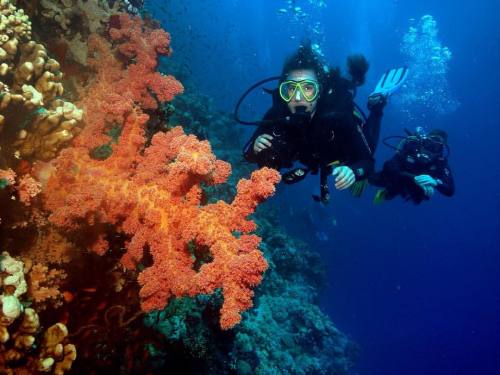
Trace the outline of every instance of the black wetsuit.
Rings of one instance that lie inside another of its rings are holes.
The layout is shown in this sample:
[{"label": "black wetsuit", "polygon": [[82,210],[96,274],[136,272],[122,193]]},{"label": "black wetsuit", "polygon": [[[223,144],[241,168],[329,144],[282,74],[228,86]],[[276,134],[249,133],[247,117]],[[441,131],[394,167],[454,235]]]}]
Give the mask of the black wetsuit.
[{"label": "black wetsuit", "polygon": [[398,195],[407,200],[411,200],[417,204],[429,199],[425,194],[422,188],[416,184],[414,177],[420,175],[429,175],[440,182],[435,189],[444,195],[450,197],[454,194],[455,188],[452,174],[446,158],[442,157],[436,157],[432,161],[424,163],[420,162],[407,153],[403,152],[398,152],[394,157],[384,163],[383,170],[373,175],[369,180],[373,185],[385,188],[384,199],[392,199]]},{"label": "black wetsuit", "polygon": [[[365,124],[354,112],[354,106],[351,93],[346,91],[341,99],[327,95],[318,103],[317,110],[312,119],[300,124],[294,124],[293,115],[291,121],[286,121],[287,116],[291,115],[286,104],[279,100],[275,100],[275,104],[265,115],[263,121],[245,147],[244,156],[247,161],[263,166],[273,167],[277,169],[288,168],[297,160],[314,173],[320,168],[326,169],[328,164],[336,161],[351,168],[357,180],[363,179],[373,173],[374,166],[373,149],[378,139],[378,135],[383,110],[372,111]],[[258,153],[253,152],[254,139],[263,134],[270,134],[274,138],[271,142],[272,146]],[[364,133],[369,129],[373,132],[367,137]],[[373,133],[377,138],[373,139]],[[327,172],[331,172],[330,166]]]}]

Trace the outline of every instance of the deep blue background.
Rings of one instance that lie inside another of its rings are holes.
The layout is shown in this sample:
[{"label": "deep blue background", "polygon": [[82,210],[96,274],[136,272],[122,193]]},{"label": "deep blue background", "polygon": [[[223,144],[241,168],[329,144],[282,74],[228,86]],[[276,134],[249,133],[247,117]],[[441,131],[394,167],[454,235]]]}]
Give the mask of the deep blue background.
[{"label": "deep blue background", "polygon": [[[333,193],[333,204],[325,209],[312,202],[309,194],[316,188],[317,180],[313,178],[293,187],[282,187],[272,203],[283,206],[283,222],[293,234],[309,241],[323,256],[329,267],[329,285],[324,294],[323,306],[337,326],[359,344],[362,350],[356,374],[500,374],[500,180],[498,150],[500,146],[500,48],[499,1],[362,1],[331,2],[326,9],[313,10],[314,19],[321,22],[325,30],[323,49],[329,62],[343,66],[347,54],[355,52],[363,52],[371,62],[367,83],[357,97],[362,105],[381,72],[404,61],[398,49],[409,20],[431,13],[438,23],[440,39],[453,53],[448,77],[451,91],[462,104],[456,112],[441,116],[431,116],[427,124],[407,124],[393,102],[388,105],[383,122],[382,136],[400,134],[404,126],[424,125],[443,128],[449,132],[452,151],[450,162],[458,190],[452,200],[439,196],[418,207],[396,200],[375,208],[371,203],[374,190],[369,190],[362,199],[353,199],[345,193]],[[286,5],[284,0],[224,1],[219,0],[173,1],[150,0],[149,6],[155,17],[162,19],[165,28],[172,33],[175,60],[185,64],[191,69],[193,82],[204,92],[214,97],[219,109],[231,110],[242,91],[254,81],[279,73],[284,57],[295,49],[303,32],[286,17],[277,17],[276,10]],[[250,114],[257,117],[269,104],[265,98],[257,98]],[[380,146],[377,155],[378,165],[390,155],[390,150]],[[315,231],[325,232],[330,241],[318,241]],[[296,1],[305,7],[307,1]]]}]

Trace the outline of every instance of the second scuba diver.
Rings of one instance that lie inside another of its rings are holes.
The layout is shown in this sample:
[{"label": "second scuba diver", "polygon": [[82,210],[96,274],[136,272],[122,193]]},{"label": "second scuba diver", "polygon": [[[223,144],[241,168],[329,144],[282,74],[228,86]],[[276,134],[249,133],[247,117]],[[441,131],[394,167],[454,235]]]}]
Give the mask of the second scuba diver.
[{"label": "second scuba diver", "polygon": [[[448,163],[449,149],[446,132],[439,130],[434,130],[427,133],[419,126],[414,134],[410,134],[406,137],[390,137],[383,141],[388,146],[395,148],[397,152],[394,157],[384,163],[383,169],[370,177],[370,184],[383,188],[376,193],[374,203],[380,203],[385,200],[392,199],[398,195],[417,204],[430,199],[436,190],[446,196],[451,197],[455,190],[453,177]],[[385,142],[392,138],[402,138],[399,145],[395,147]]]},{"label": "second scuba diver", "polygon": [[373,152],[378,140],[383,109],[386,103],[386,95],[372,94],[368,100],[369,116],[367,120],[354,103],[354,94],[356,87],[363,84],[368,67],[366,59],[361,56],[352,56],[347,60],[351,80],[342,77],[338,69],[326,69],[309,43],[304,43],[297,52],[286,60],[281,75],[278,89],[273,92],[273,106],[268,110],[256,131],[245,147],[244,156],[247,161],[278,169],[291,168],[295,161],[299,161],[304,167],[292,169],[283,174],[283,182],[294,183],[303,179],[309,172],[313,174],[320,173],[320,196],[314,196],[316,200],[326,203],[329,198],[327,178],[331,173],[335,179],[335,187],[339,190],[350,188],[355,182],[364,180],[373,172],[374,166]]}]

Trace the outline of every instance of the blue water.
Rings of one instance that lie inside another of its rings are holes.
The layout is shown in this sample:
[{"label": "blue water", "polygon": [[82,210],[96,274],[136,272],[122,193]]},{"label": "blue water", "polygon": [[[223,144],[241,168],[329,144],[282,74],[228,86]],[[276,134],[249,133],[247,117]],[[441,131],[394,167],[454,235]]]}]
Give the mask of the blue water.
[{"label": "blue water", "polygon": [[[450,163],[458,190],[452,199],[438,196],[419,206],[395,200],[374,208],[370,201],[375,190],[371,189],[360,199],[351,198],[347,193],[333,193],[331,205],[324,209],[309,198],[318,181],[312,177],[296,186],[281,187],[277,197],[270,203],[284,206],[282,221],[295,236],[305,239],[322,254],[329,267],[329,282],[321,303],[336,325],[361,346],[361,355],[354,374],[500,374],[500,169],[497,161],[500,144],[500,46],[499,1],[385,1],[327,2],[327,8],[309,7],[307,1],[295,1],[311,12],[306,25],[278,15],[277,10],[286,6],[286,1],[238,1],[206,0],[160,3],[155,0],[147,3],[155,17],[162,20],[165,28],[172,33],[175,60],[186,64],[191,71],[191,78],[202,91],[212,96],[220,109],[230,111],[243,90],[256,81],[279,73],[284,58],[295,49],[308,26],[319,21],[322,27],[321,46],[328,62],[343,66],[347,54],[355,52],[364,53],[371,64],[366,83],[356,98],[362,104],[384,69],[404,63],[399,46],[412,18],[418,20],[424,15],[431,14],[438,23],[440,41],[453,52],[447,76],[450,94],[461,103],[456,111],[444,114],[418,113],[418,124],[407,120],[393,100],[386,109],[382,127],[382,137],[402,133],[403,127],[422,125],[448,130],[451,149]],[[251,99],[253,107],[247,110],[250,116],[258,117],[270,103],[262,96]],[[381,145],[376,154],[378,167],[391,155],[391,151]],[[328,241],[321,241],[316,232],[326,235]]]}]

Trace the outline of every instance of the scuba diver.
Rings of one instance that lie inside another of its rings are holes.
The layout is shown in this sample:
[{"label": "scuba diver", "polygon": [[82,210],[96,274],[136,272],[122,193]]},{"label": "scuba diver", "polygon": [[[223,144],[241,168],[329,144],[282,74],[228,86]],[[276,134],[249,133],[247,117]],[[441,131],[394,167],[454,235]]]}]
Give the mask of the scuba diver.
[{"label": "scuba diver", "polygon": [[[364,56],[356,55],[348,57],[348,68],[351,80],[342,77],[338,68],[326,68],[308,41],[299,47],[298,51],[286,60],[280,77],[274,77],[260,82],[250,88],[242,97],[236,106],[235,115],[237,122],[259,126],[245,146],[243,153],[246,160],[261,167],[265,166],[277,169],[291,168],[297,160],[303,167],[295,168],[283,173],[283,182],[289,184],[295,183],[304,179],[308,173],[320,175],[320,195],[313,195],[314,200],[326,203],[329,199],[327,176],[333,175],[336,189],[341,190],[354,187],[356,182],[360,182],[364,186],[367,177],[373,173],[374,165],[373,153],[378,140],[383,109],[387,101],[387,92],[373,92],[368,101],[370,113],[368,119],[354,102],[355,88],[363,84],[369,65]],[[273,104],[260,122],[246,122],[239,119],[237,110],[245,96],[258,85],[279,78],[278,90],[265,90],[273,96]]]},{"label": "scuba diver", "polygon": [[[416,205],[425,200],[429,200],[433,195],[435,190],[448,197],[452,196],[455,190],[453,177],[448,163],[449,149],[447,142],[447,133],[436,129],[427,133],[419,126],[414,134],[407,131],[407,137],[394,136],[384,139],[384,144],[396,150],[394,157],[384,163],[382,171],[375,173],[369,180],[371,184],[384,188],[377,192],[373,203],[377,204],[399,195],[406,200],[412,200]],[[398,146],[391,145],[387,140],[400,138],[401,140]]]}]

